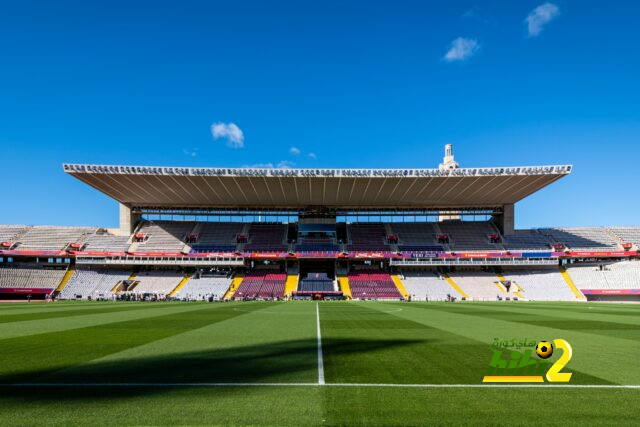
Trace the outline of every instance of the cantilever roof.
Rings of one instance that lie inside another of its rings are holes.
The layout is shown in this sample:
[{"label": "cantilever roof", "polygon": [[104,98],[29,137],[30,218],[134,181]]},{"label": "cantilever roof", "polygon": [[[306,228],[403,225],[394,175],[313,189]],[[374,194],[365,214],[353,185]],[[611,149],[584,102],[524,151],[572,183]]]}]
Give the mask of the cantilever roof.
[{"label": "cantilever roof", "polygon": [[294,209],[321,207],[341,209],[398,209],[491,208],[517,202],[571,172],[571,165],[485,168],[464,168],[441,171],[437,169],[251,169],[123,166],[64,164],[64,171],[127,206],[137,208],[149,207],[175,209],[207,208]]}]

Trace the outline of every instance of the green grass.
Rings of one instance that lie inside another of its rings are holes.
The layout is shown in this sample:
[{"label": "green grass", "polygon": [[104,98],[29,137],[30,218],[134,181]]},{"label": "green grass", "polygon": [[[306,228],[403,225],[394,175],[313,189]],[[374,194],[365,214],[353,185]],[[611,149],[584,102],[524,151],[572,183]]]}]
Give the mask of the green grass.
[{"label": "green grass", "polygon": [[[640,330],[640,306],[581,303],[402,303],[348,302],[158,303],[58,303],[0,304],[0,425],[84,424],[109,425],[207,424],[230,425],[391,425],[457,424],[561,424],[572,423],[635,424],[640,417],[640,388],[421,388],[401,386],[417,384],[481,384],[492,353],[490,345],[495,339],[565,339],[572,344],[573,356],[564,371],[573,373],[569,385],[640,385],[638,357]],[[318,386],[316,306],[319,307],[326,386]],[[209,383],[258,383],[264,386],[214,386]],[[351,384],[394,384],[400,387],[355,386]]]}]

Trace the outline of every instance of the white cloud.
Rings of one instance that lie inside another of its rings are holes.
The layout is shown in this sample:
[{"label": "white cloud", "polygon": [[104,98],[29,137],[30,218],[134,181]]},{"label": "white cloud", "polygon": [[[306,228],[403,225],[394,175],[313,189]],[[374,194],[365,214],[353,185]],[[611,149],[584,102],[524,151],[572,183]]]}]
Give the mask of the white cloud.
[{"label": "white cloud", "polygon": [[543,30],[545,25],[559,15],[559,6],[548,2],[538,6],[530,12],[525,21],[527,25],[528,35],[531,37],[539,35]]},{"label": "white cloud", "polygon": [[244,165],[241,167],[246,168],[263,168],[270,169],[274,167],[273,163],[257,163],[259,164]]},{"label": "white cloud", "polygon": [[470,57],[479,49],[479,45],[477,40],[460,37],[457,37],[451,44],[449,48],[444,57],[444,60],[448,62],[459,61],[464,61]]},{"label": "white cloud", "polygon": [[198,154],[198,148],[193,148],[192,150],[184,149],[183,148],[183,153],[187,156],[192,157],[196,157]]},{"label": "white cloud", "polygon": [[313,152],[309,152],[308,155],[309,158],[316,159],[317,157],[315,153]]},{"label": "white cloud", "polygon": [[296,165],[294,163],[290,161],[282,160],[277,164],[277,168],[282,169],[289,169]]},{"label": "white cloud", "polygon": [[289,169],[296,165],[295,164],[295,163],[290,161],[284,160],[282,160],[276,165],[270,162],[266,163],[260,163],[256,164],[244,165],[241,167],[246,168],[250,168],[271,169],[275,168],[280,169]]},{"label": "white cloud", "polygon": [[211,125],[211,131],[213,139],[218,139],[223,138],[227,140],[227,146],[234,148],[244,148],[244,135],[242,130],[234,123],[226,123],[218,122]]},{"label": "white cloud", "polygon": [[291,147],[290,150],[291,154],[296,155],[300,155],[301,151],[299,148],[295,147]]}]

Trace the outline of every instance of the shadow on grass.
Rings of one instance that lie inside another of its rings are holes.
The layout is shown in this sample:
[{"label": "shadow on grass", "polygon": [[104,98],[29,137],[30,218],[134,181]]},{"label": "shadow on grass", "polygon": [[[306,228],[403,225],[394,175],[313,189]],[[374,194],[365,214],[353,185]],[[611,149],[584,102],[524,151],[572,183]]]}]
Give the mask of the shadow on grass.
[{"label": "shadow on grass", "polygon": [[[279,382],[291,383],[306,382],[313,383],[317,381],[317,341],[312,339],[273,342],[268,344],[203,351],[95,362],[56,371],[36,370],[15,375],[3,375],[0,379],[0,399],[11,398],[33,402],[53,400],[85,401],[160,394],[182,386],[171,387],[171,383],[256,383]],[[323,343],[323,349],[332,356],[367,352],[390,348],[398,348],[423,342],[419,340],[371,340],[343,339]],[[88,387],[14,386],[27,383],[42,384],[89,384],[146,383],[163,384],[157,387],[114,386],[104,387],[94,386]],[[226,392],[227,388],[220,388],[221,393]]]}]

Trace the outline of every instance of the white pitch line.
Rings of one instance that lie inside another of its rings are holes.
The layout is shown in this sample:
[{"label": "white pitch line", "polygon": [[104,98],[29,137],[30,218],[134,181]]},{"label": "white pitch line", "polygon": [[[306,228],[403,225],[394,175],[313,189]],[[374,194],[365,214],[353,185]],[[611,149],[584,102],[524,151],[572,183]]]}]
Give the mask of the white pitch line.
[{"label": "white pitch line", "polygon": [[371,388],[473,388],[479,389],[486,388],[562,388],[585,389],[640,389],[640,385],[621,385],[601,384],[597,385],[579,384],[468,384],[417,384],[369,383],[265,383],[256,382],[237,383],[204,382],[200,383],[17,383],[4,385],[0,384],[0,388],[5,387],[20,387],[24,388],[37,387],[317,387],[322,386],[326,387]]},{"label": "white pitch line", "polygon": [[317,347],[318,369],[318,385],[325,385],[324,365],[323,360],[322,342],[320,324],[319,305],[320,304],[316,303],[317,337]]}]

